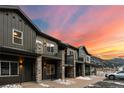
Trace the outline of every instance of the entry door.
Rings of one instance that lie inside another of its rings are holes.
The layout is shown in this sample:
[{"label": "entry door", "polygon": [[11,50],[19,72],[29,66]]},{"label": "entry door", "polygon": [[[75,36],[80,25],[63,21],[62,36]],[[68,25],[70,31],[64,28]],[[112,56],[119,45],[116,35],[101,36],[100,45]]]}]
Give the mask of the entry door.
[{"label": "entry door", "polygon": [[56,65],[54,64],[46,64],[46,67],[44,67],[43,72],[43,79],[52,79],[56,78]]},{"label": "entry door", "polygon": [[24,66],[24,81],[26,82],[27,81],[31,81],[31,65],[29,61],[25,61]]}]

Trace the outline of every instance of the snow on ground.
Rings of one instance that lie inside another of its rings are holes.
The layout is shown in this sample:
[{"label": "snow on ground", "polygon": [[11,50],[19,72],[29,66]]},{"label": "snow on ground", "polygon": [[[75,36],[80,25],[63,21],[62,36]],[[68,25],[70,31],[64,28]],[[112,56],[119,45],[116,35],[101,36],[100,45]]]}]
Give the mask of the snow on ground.
[{"label": "snow on ground", "polygon": [[89,87],[93,87],[95,85],[88,85]]},{"label": "snow on ground", "polygon": [[88,80],[92,80],[92,78],[88,77],[84,77],[80,76],[75,79],[77,79]]},{"label": "snow on ground", "polygon": [[75,82],[71,80],[64,80],[64,81],[60,79],[56,80],[53,81],[60,84],[69,85],[76,83]]},{"label": "snow on ground", "polygon": [[124,83],[116,82],[113,83],[120,85],[124,85]]},{"label": "snow on ground", "polygon": [[38,84],[44,87],[50,87],[50,85],[44,84],[42,83]]},{"label": "snow on ground", "polygon": [[2,88],[22,88],[22,86],[21,85],[13,84],[7,84],[9,85],[4,85],[0,87]]}]

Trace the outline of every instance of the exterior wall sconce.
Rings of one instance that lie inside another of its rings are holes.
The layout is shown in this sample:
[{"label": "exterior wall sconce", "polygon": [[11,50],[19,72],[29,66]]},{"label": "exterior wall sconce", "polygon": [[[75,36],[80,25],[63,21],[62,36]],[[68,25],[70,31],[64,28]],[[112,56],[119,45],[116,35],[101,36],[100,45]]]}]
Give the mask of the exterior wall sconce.
[{"label": "exterior wall sconce", "polygon": [[25,58],[21,57],[19,58],[19,62],[20,74],[19,73],[20,80],[19,78],[20,86],[23,80],[23,71],[24,59]]},{"label": "exterior wall sconce", "polygon": [[25,60],[21,57],[20,56],[19,64],[20,70],[23,66],[23,62]]}]

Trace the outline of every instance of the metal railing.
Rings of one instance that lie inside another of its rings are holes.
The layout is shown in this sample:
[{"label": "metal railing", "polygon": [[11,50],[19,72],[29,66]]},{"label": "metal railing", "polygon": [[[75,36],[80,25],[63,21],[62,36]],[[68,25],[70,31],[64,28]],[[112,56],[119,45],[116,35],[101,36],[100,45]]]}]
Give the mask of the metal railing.
[{"label": "metal railing", "polygon": [[36,49],[36,53],[41,54],[48,55],[48,56],[61,57],[62,53],[61,55],[61,51],[60,53],[57,49],[53,49],[53,52],[49,51],[48,51],[46,47],[41,48],[43,49]]},{"label": "metal railing", "polygon": [[74,56],[72,55],[67,55],[66,59],[65,64],[72,65],[74,65]]}]

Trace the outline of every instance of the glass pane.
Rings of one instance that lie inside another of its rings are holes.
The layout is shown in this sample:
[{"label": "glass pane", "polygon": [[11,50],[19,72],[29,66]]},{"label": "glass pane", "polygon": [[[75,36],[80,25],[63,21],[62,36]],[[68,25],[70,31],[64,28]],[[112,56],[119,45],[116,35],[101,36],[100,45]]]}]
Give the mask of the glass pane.
[{"label": "glass pane", "polygon": [[9,62],[1,62],[1,75],[9,75]]},{"label": "glass pane", "polygon": [[17,31],[14,31],[14,37],[22,38],[20,37],[22,37],[22,33]]},{"label": "glass pane", "polygon": [[16,63],[11,63],[11,75],[17,75],[18,73],[18,64]]},{"label": "glass pane", "polygon": [[51,52],[54,52],[54,47],[51,47]]},{"label": "glass pane", "polygon": [[22,39],[14,38],[14,43],[21,44],[22,44]]},{"label": "glass pane", "polygon": [[50,47],[47,47],[47,51],[50,52]]}]

